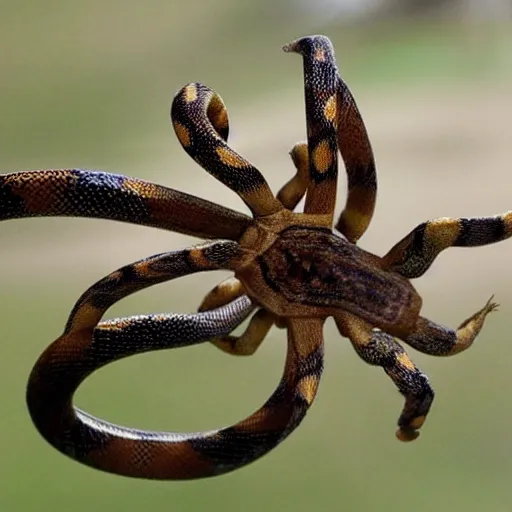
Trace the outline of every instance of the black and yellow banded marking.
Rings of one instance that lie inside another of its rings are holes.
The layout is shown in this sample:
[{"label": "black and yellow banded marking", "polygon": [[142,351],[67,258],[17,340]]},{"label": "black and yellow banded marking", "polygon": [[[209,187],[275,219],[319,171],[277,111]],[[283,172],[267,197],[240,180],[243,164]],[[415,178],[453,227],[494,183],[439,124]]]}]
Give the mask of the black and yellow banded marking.
[{"label": "black and yellow banded marking", "polygon": [[401,345],[389,334],[372,328],[372,326],[360,319],[347,313],[343,313],[335,316],[336,324],[341,334],[349,338],[360,357],[369,364],[382,367],[385,372],[391,379],[405,399],[404,407],[398,421],[399,428],[396,433],[399,440],[406,441],[411,441],[417,438],[419,434],[418,430],[423,424],[429,411],[434,398],[434,393],[425,374],[421,372],[411,360]]},{"label": "black and yellow banded marking", "polygon": [[[119,269],[98,282],[83,294],[73,309],[64,332],[40,357],[31,374],[27,390],[27,402],[32,420],[45,439],[60,451],[83,463],[101,470],[133,477],[160,479],[188,479],[212,476],[228,472],[253,461],[271,450],[298,426],[314,398],[323,365],[321,322],[314,322],[314,327],[289,329],[288,352],[283,377],[275,392],[261,408],[248,418],[231,427],[203,433],[171,433],[144,431],[118,426],[96,418],[72,406],[72,397],[81,382],[94,371],[109,363],[132,355],[150,351],[187,346],[227,334],[237,327],[254,307],[245,295],[215,310],[193,314],[178,314],[142,315],[97,323],[106,309],[125,296],[152,285],[195,272],[220,268],[230,268],[231,261],[239,256],[239,246],[233,242],[214,242],[202,247],[158,255]],[[198,251],[204,252],[202,257],[191,256]]]},{"label": "black and yellow banded marking", "polygon": [[336,106],[339,76],[335,60],[333,47],[328,38],[321,36],[313,36],[296,40],[283,47],[285,51],[298,53],[303,56],[304,78],[304,83],[309,160],[309,185],[306,196],[304,213],[327,214],[332,215],[335,205],[338,167],[336,138],[338,119],[335,114],[337,110]]},{"label": "black and yellow banded marking", "polygon": [[346,168],[348,187],[346,204],[335,227],[350,241],[355,243],[365,232],[371,220],[375,207],[377,188],[376,168],[373,153],[365,125],[350,90],[339,75],[332,45],[325,36],[312,36],[299,39],[285,46],[285,51],[298,53],[303,56],[309,155],[309,175],[310,183],[306,198],[305,213],[332,213],[335,207],[337,179],[337,149],[341,154]]},{"label": "black and yellow banded marking", "polygon": [[269,215],[277,212],[282,209],[282,205],[274,196],[262,174],[250,163],[228,146],[226,142],[229,130],[227,112],[222,99],[213,90],[199,83],[191,83],[180,90],[175,96],[171,109],[172,122],[179,140],[186,152],[198,163],[213,176],[239,195],[256,217]]},{"label": "black and yellow banded marking", "polygon": [[373,152],[366,128],[353,96],[344,81],[340,77],[337,107],[338,123],[338,146],[345,165],[347,176],[347,197],[345,206],[336,224],[336,229],[346,236],[348,240],[355,243],[364,233],[370,224],[374,212],[377,193],[377,179],[375,162]]},{"label": "black and yellow banded marking", "polygon": [[480,218],[440,218],[420,224],[390,250],[383,258],[384,265],[408,278],[418,278],[426,272],[440,252],[449,247],[469,247],[487,245],[507,239],[512,235],[512,212],[507,212],[496,216]]},{"label": "black and yellow banded marking", "polygon": [[0,175],[0,220],[31,217],[56,216],[99,218],[113,220],[154,227],[208,239],[219,238],[238,240],[252,220],[247,216],[216,204],[182,192],[148,182],[120,175],[79,169],[29,171]]},{"label": "black and yellow banded marking", "polygon": [[498,304],[492,301],[492,296],[482,308],[460,324],[456,330],[442,326],[422,317],[419,318],[414,331],[403,340],[417,350],[430,355],[441,356],[447,356],[456,354],[469,348],[483,327],[486,318],[488,314],[498,309]]}]

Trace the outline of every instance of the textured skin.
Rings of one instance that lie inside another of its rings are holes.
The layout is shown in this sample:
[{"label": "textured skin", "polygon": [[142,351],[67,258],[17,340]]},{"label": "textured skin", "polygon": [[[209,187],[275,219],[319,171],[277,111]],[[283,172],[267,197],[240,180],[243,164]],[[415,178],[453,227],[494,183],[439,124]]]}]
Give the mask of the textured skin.
[{"label": "textured skin", "polygon": [[219,238],[238,240],[250,223],[250,218],[227,208],[173,189],[125,176],[79,169],[61,170],[44,170],[0,175],[0,220],[29,217],[60,216],[99,218],[114,220],[155,227],[208,239]]},{"label": "textured skin", "polygon": [[365,232],[372,218],[375,206],[377,190],[377,179],[373,153],[366,129],[352,94],[338,73],[334,60],[334,50],[329,40],[321,37],[302,38],[285,46],[283,50],[296,52],[304,56],[304,64],[306,115],[308,130],[308,146],[312,154],[309,170],[310,183],[304,211],[308,213],[326,213],[332,215],[335,206],[337,178],[337,149],[339,149],[345,165],[347,175],[348,189],[346,204],[336,224],[336,229],[344,234],[348,240],[355,243]]},{"label": "textured skin", "polygon": [[[95,418],[79,410],[70,410],[69,399],[83,380],[95,370],[113,361],[132,355],[150,351],[186,346],[208,340],[212,336],[229,332],[242,322],[252,308],[249,298],[242,297],[223,307],[199,314],[144,315],[98,322],[107,308],[125,296],[152,285],[195,272],[220,268],[239,254],[240,248],[235,242],[213,242],[205,247],[154,256],[118,270],[101,280],[84,293],[73,309],[63,334],[43,353],[30,376],[27,392],[27,401],[32,418],[39,431],[53,446],[80,462],[109,471],[134,477],[176,479],[187,479],[221,474],[241,466],[264,454],[301,422],[309,404],[300,392],[300,381],[311,373],[319,376],[322,368],[321,345],[303,357],[288,357],[282,382],[264,406],[252,416],[232,427],[201,434],[185,434],[138,431],[117,426]],[[291,333],[289,351],[299,342],[309,342]]]},{"label": "textured skin", "polygon": [[383,259],[388,267],[408,278],[416,278],[422,276],[427,270],[441,251],[451,246],[464,247],[481,246],[507,239],[512,235],[512,212],[507,212],[503,214],[485,218],[462,218],[458,219],[446,218],[441,218],[425,222],[416,227],[412,232],[394,246]]},{"label": "textured skin", "polygon": [[[377,323],[380,327],[396,334],[410,332],[414,325],[411,321],[417,317],[410,312],[420,312],[421,301],[410,283],[400,275],[380,269],[374,256],[354,245],[347,243],[326,230],[316,230],[296,228],[291,228],[282,232],[278,240],[259,259],[267,284],[290,302],[316,306],[320,305],[338,310],[344,310],[370,322]],[[371,300],[361,300],[362,291],[371,291]]]},{"label": "textured skin", "polygon": [[183,88],[174,99],[171,110],[172,123],[178,138],[186,152],[200,165],[216,178],[237,193],[247,205],[255,216],[261,216],[273,214],[282,209],[282,205],[274,196],[260,171],[229,147],[225,141],[228,135],[228,123],[223,100],[213,91],[200,83],[191,83]]},{"label": "textured skin", "polygon": [[[416,367],[393,335],[428,355],[452,355],[468,348],[482,329],[486,316],[498,306],[490,300],[454,331],[420,316],[421,300],[409,280],[423,274],[442,250],[452,246],[486,245],[512,236],[512,213],[480,219],[438,219],[421,224],[381,258],[355,246],[372,219],[376,196],[376,171],[368,134],[351,93],[338,74],[331,42],[324,36],[310,36],[285,45],[285,50],[303,55],[308,142],[296,143],[290,154],[297,173],[275,196],[259,170],[228,146],[229,120],[222,98],[203,84],[191,83],[176,93],[170,113],[178,140],[195,161],[241,197],[252,212],[253,218],[180,192],[124,176],[81,170],[28,171],[0,176],[0,220],[51,215],[102,218],[151,226],[216,240],[201,246],[157,255],[119,269],[93,285],[78,299],[61,336],[44,351],[31,373],[27,389],[27,403],[34,424],[48,442],[73,459],[101,470],[132,477],[162,479],[193,479],[222,474],[252,462],[274,448],[300,424],[316,394],[323,367],[323,323],[332,315],[342,336],[348,337],[363,361],[383,368],[405,399],[396,436],[405,442],[417,438],[435,396],[426,376]],[[232,426],[207,432],[191,433],[148,432],[114,425],[73,407],[72,398],[80,383],[98,368],[119,359],[144,352],[185,346],[206,341],[233,355],[253,355],[273,325],[287,330],[288,348],[283,377],[271,397],[254,414]],[[192,273],[217,269],[231,270],[234,274],[207,293],[197,313],[147,315],[100,321],[110,305],[139,290]],[[333,232],[333,214],[336,196],[338,150],[344,160],[349,184],[346,204]],[[252,313],[248,326],[240,337],[230,334]],[[305,213],[292,212],[305,196]]]}]

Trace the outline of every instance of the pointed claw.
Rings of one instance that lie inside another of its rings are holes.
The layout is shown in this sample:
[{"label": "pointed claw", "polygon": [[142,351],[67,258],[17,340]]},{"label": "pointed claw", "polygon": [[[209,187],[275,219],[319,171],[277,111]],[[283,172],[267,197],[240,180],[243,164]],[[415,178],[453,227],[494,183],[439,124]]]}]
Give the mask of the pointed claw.
[{"label": "pointed claw", "polygon": [[486,315],[491,312],[498,311],[499,305],[498,303],[492,301],[494,297],[494,295],[492,295],[488,300],[486,304],[482,310]]}]

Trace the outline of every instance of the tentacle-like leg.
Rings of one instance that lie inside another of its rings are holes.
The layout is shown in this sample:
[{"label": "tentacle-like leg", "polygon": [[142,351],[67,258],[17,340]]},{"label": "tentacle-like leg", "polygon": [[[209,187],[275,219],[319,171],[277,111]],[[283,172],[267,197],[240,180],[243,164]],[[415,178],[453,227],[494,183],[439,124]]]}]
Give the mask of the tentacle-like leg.
[{"label": "tentacle-like leg", "polygon": [[66,170],[49,170],[29,171],[0,175],[0,220],[29,217],[54,216],[84,217],[108,219],[155,227],[204,238],[221,238],[238,240],[252,220],[247,216],[191,195],[141,180],[103,172],[75,169]]},{"label": "tentacle-like leg", "polygon": [[40,357],[31,374],[27,390],[27,401],[32,418],[40,433],[56,448],[76,460],[101,470],[133,477],[160,479],[192,479],[222,474],[254,461],[272,449],[299,425],[314,397],[322,369],[322,320],[293,320],[289,326],[288,351],[283,379],[271,398],[252,416],[231,427],[203,433],[168,433],[143,431],[118,426],[93,417],[72,407],[72,396],[81,382],[94,371],[110,362],[138,353],[193,344],[230,331],[239,324],[252,308],[250,301],[243,296],[218,309],[191,315],[144,315],[98,323],[106,309],[125,296],[154,284],[198,271],[220,268],[230,268],[240,255],[240,246],[231,242],[215,242],[203,247],[155,256],[120,269],[98,282],[82,295],[72,312],[64,332]]},{"label": "tentacle-like leg", "polygon": [[262,343],[275,322],[275,315],[261,307],[251,318],[247,327],[243,333],[239,336],[227,335],[215,338],[212,342],[215,346],[223,351],[232,355],[243,356],[253,355]]},{"label": "tentacle-like leg", "polygon": [[372,365],[381,366],[397,387],[399,391],[405,398],[405,404],[398,421],[399,428],[396,433],[397,437],[403,441],[410,441],[416,439],[429,411],[434,397],[434,393],[427,378],[411,360],[401,345],[388,334],[372,328],[371,325],[348,313],[340,313],[334,318],[341,334],[350,339],[356,351],[364,361]]},{"label": "tentacle-like leg", "polygon": [[420,317],[416,325],[414,332],[404,338],[405,342],[417,350],[430,355],[443,356],[447,356],[456,354],[469,348],[483,327],[487,315],[492,312],[497,310],[499,304],[492,302],[492,297],[487,302],[485,306],[467,319],[455,330],[436,324],[427,319]]},{"label": "tentacle-like leg", "polygon": [[263,176],[256,168],[227,145],[228,127],[227,111],[221,98],[213,90],[199,83],[191,83],[180,90],[175,96],[171,109],[171,116],[174,129],[181,144],[187,153],[208,172],[238,194],[256,217],[270,215],[282,210],[282,205],[275,197]]},{"label": "tentacle-like leg", "polygon": [[205,296],[198,309],[200,312],[214,309],[227,304],[241,296],[245,293],[243,286],[240,280],[234,277],[229,277],[218,284]]},{"label": "tentacle-like leg", "polygon": [[374,212],[377,193],[377,180],[375,162],[371,145],[365,125],[352,94],[345,83],[340,79],[337,107],[338,111],[338,146],[346,168],[348,189],[346,204],[335,226],[348,240],[354,243],[363,235],[370,223]]},{"label": "tentacle-like leg", "polygon": [[[275,315],[261,308],[260,307],[251,318],[247,327],[240,337],[228,334],[211,339],[211,343],[224,352],[234,355],[251,355],[256,351],[263,341],[275,320]],[[231,303],[235,300],[242,296],[247,297],[244,293],[244,288],[240,281],[234,277],[230,277],[217,285],[206,295],[198,309],[199,312],[209,311]]]},{"label": "tentacle-like leg", "polygon": [[328,39],[322,36],[301,38],[285,46],[285,51],[294,51],[304,56],[304,66],[306,113],[308,135],[310,182],[306,199],[305,213],[315,213],[332,214],[335,206],[337,179],[337,149],[339,149],[345,164],[348,180],[348,195],[346,205],[335,227],[352,242],[356,242],[366,230],[371,220],[375,206],[377,187],[376,171],[373,153],[365,126],[354,99],[348,88],[339,75],[332,46]]},{"label": "tentacle-like leg", "polygon": [[307,133],[309,153],[309,185],[306,196],[305,213],[322,214],[329,216],[329,228],[332,224],[332,219],[335,206],[337,181],[337,148],[336,132],[338,124],[337,109],[339,76],[335,60],[333,47],[328,38],[324,36],[314,36],[299,39],[290,43],[283,47],[285,51],[299,53],[303,58],[306,113]]},{"label": "tentacle-like leg", "polygon": [[425,222],[419,225],[391,249],[383,258],[384,267],[391,269],[408,278],[418,278],[426,272],[440,252],[449,247],[467,247],[487,245],[504,240],[512,236],[512,210],[503,214],[490,217],[478,218],[441,218]]}]

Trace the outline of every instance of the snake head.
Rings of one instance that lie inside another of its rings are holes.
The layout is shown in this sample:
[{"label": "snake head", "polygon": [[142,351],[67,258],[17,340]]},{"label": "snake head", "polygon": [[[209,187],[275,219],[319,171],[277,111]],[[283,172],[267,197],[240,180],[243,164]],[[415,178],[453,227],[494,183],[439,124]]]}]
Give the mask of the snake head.
[{"label": "snake head", "polygon": [[316,35],[312,36],[308,36],[297,39],[283,46],[283,50],[286,52],[294,52],[300,54],[306,58],[308,57],[312,57],[316,60],[321,61],[328,59],[333,59],[334,55],[334,50],[331,42],[326,36],[320,35]]}]

